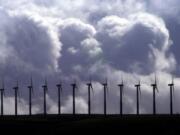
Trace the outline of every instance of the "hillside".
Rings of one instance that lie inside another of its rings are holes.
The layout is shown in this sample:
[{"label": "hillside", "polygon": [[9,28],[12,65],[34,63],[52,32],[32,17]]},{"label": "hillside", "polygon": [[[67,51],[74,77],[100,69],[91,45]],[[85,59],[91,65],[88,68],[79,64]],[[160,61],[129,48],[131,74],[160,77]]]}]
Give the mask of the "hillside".
[{"label": "hillside", "polygon": [[167,115],[158,115],[154,116],[150,115],[142,115],[138,116],[134,115],[123,115],[122,117],[118,115],[109,115],[105,117],[106,116],[100,115],[90,115],[92,116],[84,115],[77,115],[73,116],[68,114],[66,115],[49,115],[45,116],[41,115],[25,116],[26,115],[16,116],[6,116],[0,117],[0,131],[6,131],[7,133],[11,132],[16,133],[21,133],[42,134],[47,133],[51,134],[62,133],[68,133],[83,132],[81,133],[89,132],[87,133],[93,132],[91,133],[98,132],[116,132],[123,133],[121,132],[132,133],[153,133],[157,132],[165,134],[171,134],[179,132],[180,128],[180,116],[178,115],[169,116]]}]

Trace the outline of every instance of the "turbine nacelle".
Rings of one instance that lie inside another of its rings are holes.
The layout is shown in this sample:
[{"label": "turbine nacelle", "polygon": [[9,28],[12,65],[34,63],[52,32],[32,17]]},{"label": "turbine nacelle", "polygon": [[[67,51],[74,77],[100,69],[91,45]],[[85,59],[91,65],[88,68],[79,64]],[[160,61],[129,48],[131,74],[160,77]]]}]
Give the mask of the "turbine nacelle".
[{"label": "turbine nacelle", "polygon": [[75,89],[78,88],[77,85],[76,80],[73,81],[75,82],[70,85]]},{"label": "turbine nacelle", "polygon": [[174,78],[172,78],[172,82],[169,84],[167,85],[173,88],[174,91]]},{"label": "turbine nacelle", "polygon": [[168,84],[168,86],[172,86],[171,87],[175,85],[173,84]]},{"label": "turbine nacelle", "polygon": [[42,88],[46,91],[48,90],[47,84],[47,80],[45,80],[45,84],[41,86],[43,87]]},{"label": "turbine nacelle", "polygon": [[13,87],[14,90],[18,90],[19,87],[15,86],[17,87]]},{"label": "turbine nacelle", "polygon": [[61,92],[62,90],[62,84],[57,84],[56,86]]},{"label": "turbine nacelle", "polygon": [[0,91],[4,92],[4,80],[2,83],[2,88],[0,88]]},{"label": "turbine nacelle", "polygon": [[92,84],[91,82],[86,84],[89,88],[93,89]]},{"label": "turbine nacelle", "polygon": [[122,82],[119,84],[118,85],[119,87],[123,87],[124,85],[123,79]]},{"label": "turbine nacelle", "polygon": [[139,83],[134,85],[135,87],[140,88],[141,84],[140,85],[140,80]]},{"label": "turbine nacelle", "polygon": [[17,80],[17,85],[14,87],[13,88],[14,90],[18,90],[19,89],[18,82]]},{"label": "turbine nacelle", "polygon": [[119,87],[123,87],[125,85],[123,84],[118,84]]},{"label": "turbine nacelle", "polygon": [[155,80],[154,84],[151,84],[151,85],[153,88],[153,90],[157,90],[158,93],[159,91],[157,85],[157,78],[155,74]]},{"label": "turbine nacelle", "polygon": [[70,85],[74,88],[77,88],[77,84],[75,83],[74,83]]},{"label": "turbine nacelle", "polygon": [[134,85],[134,86],[138,89],[136,90],[140,92],[140,96],[141,96],[141,88],[140,90],[141,84],[139,80],[139,83]]},{"label": "turbine nacelle", "polygon": [[151,85],[155,91],[156,90],[158,93],[159,91],[157,85],[158,84],[151,84]]}]

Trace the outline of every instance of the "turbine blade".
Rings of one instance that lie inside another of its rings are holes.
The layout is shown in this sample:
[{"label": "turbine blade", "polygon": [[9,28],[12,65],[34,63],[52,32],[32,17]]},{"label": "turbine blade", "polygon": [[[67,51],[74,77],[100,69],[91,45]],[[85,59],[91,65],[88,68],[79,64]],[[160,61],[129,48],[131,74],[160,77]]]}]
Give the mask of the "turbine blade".
[{"label": "turbine blade", "polygon": [[6,97],[5,91],[3,91],[3,95]]},{"label": "turbine blade", "polygon": [[157,84],[157,77],[155,73],[155,84]]},{"label": "turbine blade", "polygon": [[109,89],[108,85],[106,86],[107,96],[109,93]]},{"label": "turbine blade", "polygon": [[4,78],[2,78],[2,88],[3,94],[5,97],[5,93],[4,82]]},{"label": "turbine blade", "polygon": [[174,86],[174,76],[172,76],[172,83]]},{"label": "turbine blade", "polygon": [[157,86],[155,88],[159,94],[159,90]]},{"label": "turbine blade", "polygon": [[108,81],[108,80],[106,76],[105,82],[107,85]]},{"label": "turbine blade", "polygon": [[62,80],[60,80],[60,85],[61,83],[60,90],[62,92],[63,92],[62,85]]},{"label": "turbine blade", "polygon": [[172,93],[173,95],[174,101],[176,96],[175,95],[174,86],[174,84],[172,88],[173,92],[174,93]]},{"label": "turbine blade", "polygon": [[46,92],[48,92],[48,88],[47,79],[45,77],[45,84],[46,88],[45,86],[46,90],[45,88]]},{"label": "turbine blade", "polygon": [[[19,87],[17,87],[18,89],[17,90],[17,94],[18,96],[17,97],[19,102],[21,102],[20,97]],[[18,85],[17,84],[17,86],[18,86]]]},{"label": "turbine blade", "polygon": [[2,78],[2,89],[4,89],[4,78]]},{"label": "turbine blade", "polygon": [[108,78],[106,76],[105,81],[105,88],[108,96],[109,92],[108,83]]},{"label": "turbine blade", "polygon": [[93,93],[94,95],[94,90],[92,84],[92,82],[90,86]]},{"label": "turbine blade", "polygon": [[47,86],[47,79],[45,79],[45,86]]},{"label": "turbine blade", "polygon": [[155,73],[155,88],[158,93],[159,93],[159,90],[157,84],[157,75]]},{"label": "turbine blade", "polygon": [[75,89],[79,90],[78,89],[77,82],[76,79],[74,83],[75,85]]},{"label": "turbine blade", "polygon": [[18,83],[18,79],[17,82],[17,88],[19,84]]},{"label": "turbine blade", "polygon": [[60,87],[60,91],[63,92],[62,85]]},{"label": "turbine blade", "polygon": [[142,94],[141,91],[141,86],[139,84],[139,88],[140,98]]},{"label": "turbine blade", "polygon": [[90,85],[92,81],[92,80],[91,76],[90,78],[89,76]]},{"label": "turbine blade", "polygon": [[31,79],[30,82],[31,80],[30,84],[31,82],[31,86],[32,90],[31,88],[32,92],[33,96],[34,95],[33,82],[32,76],[31,75]]},{"label": "turbine blade", "polygon": [[30,81],[31,86],[33,86],[33,84],[32,75]]}]

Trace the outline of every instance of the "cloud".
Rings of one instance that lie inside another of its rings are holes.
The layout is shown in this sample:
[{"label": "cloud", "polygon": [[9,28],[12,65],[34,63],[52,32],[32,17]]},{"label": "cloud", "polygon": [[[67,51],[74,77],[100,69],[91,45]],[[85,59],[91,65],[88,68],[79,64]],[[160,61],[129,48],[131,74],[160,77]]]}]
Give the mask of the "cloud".
[{"label": "cloud", "polygon": [[[83,98],[81,97],[76,97],[75,102],[76,109],[76,113],[87,113],[88,108],[87,110],[87,104]],[[63,107],[62,105],[62,112],[65,113],[71,113],[72,111],[72,107],[73,109],[72,104],[72,97],[71,96],[69,97],[68,98],[65,103]]]},{"label": "cloud", "polygon": [[160,15],[166,17],[172,18],[176,17],[174,18],[179,19],[178,15],[180,12],[180,10],[178,6],[180,3],[178,0],[166,0],[166,2],[165,2],[162,0],[155,0],[157,1],[150,0],[147,4],[148,9],[152,12]]},{"label": "cloud", "polygon": [[[8,54],[5,55],[7,55],[14,58],[15,60],[14,65],[16,61],[18,65],[25,63],[24,65],[28,65],[28,67],[34,67],[41,70],[44,68],[45,70],[58,68],[57,67],[57,61],[56,61],[59,57],[60,56],[59,52],[60,48],[60,44],[57,39],[54,39],[57,37],[53,37],[55,33],[50,33],[53,32],[49,30],[43,26],[41,26],[40,22],[36,22],[29,18],[25,17],[13,17],[9,19],[10,24],[5,24],[4,26],[0,25],[4,31],[5,32],[1,31],[1,32],[6,34],[5,36],[7,49],[8,48],[10,48]],[[21,39],[22,40],[17,40],[17,39]],[[53,41],[56,40],[58,41]]]},{"label": "cloud", "polygon": [[[112,66],[122,70],[129,71],[137,71],[141,73],[149,73],[153,72],[159,68],[162,68],[159,70],[168,69],[174,69],[171,66],[175,65],[175,61],[172,60],[173,58],[172,54],[170,58],[166,55],[167,50],[171,44],[170,43],[169,33],[163,21],[159,18],[150,14],[144,13],[137,13],[139,14],[134,14],[129,17],[129,19],[123,18],[116,16],[108,16],[104,18],[98,22],[98,26],[97,39],[102,43],[103,57],[107,62],[109,61]],[[157,65],[159,61],[155,61],[161,58],[161,62],[161,66]],[[168,59],[169,59],[171,59],[170,63]],[[161,57],[160,56],[161,53]]]},{"label": "cloud", "polygon": [[[154,81],[154,73],[158,73],[159,83],[159,88],[163,89],[158,99],[159,112],[168,112],[167,102],[168,88],[164,82],[170,82],[171,72],[176,72],[177,65],[177,61],[170,49],[172,45],[171,36],[163,16],[161,12],[168,7],[166,3],[159,0],[157,2],[151,1],[147,2],[140,0],[114,0],[110,1],[106,0],[95,0],[91,1],[83,0],[74,1],[70,0],[64,1],[37,0],[33,1],[21,0],[14,1],[4,0],[0,0],[0,17],[3,18],[0,24],[0,35],[2,39],[0,42],[0,75],[5,77],[6,84],[8,85],[6,89],[12,89],[12,84],[14,87],[14,81],[17,80],[24,85],[20,88],[24,94],[22,108],[26,109],[27,92],[26,91],[28,82],[27,78],[32,74],[35,81],[35,87],[37,95],[33,98],[37,98],[34,102],[35,109],[34,113],[39,113],[43,110],[41,105],[42,101],[42,90],[41,86],[45,77],[48,79],[48,86],[50,90],[48,94],[48,113],[57,113],[57,108],[56,101],[57,97],[55,83],[62,79],[64,92],[63,97],[63,112],[70,113],[72,108],[72,99],[69,85],[76,77],[79,87],[77,94],[77,107],[78,113],[83,113],[87,112],[87,93],[85,84],[91,75],[93,82],[94,89],[93,102],[93,112],[98,113],[102,113],[102,105],[103,101],[101,84],[107,76],[110,90],[108,97],[108,113],[118,113],[119,94],[117,83],[121,82],[123,77],[126,83],[124,99],[125,113],[131,113],[135,112],[135,88],[132,84],[136,84],[140,78],[142,81],[142,96],[141,109],[144,113],[151,112],[151,101],[152,89],[149,84]],[[8,91],[7,104],[13,106],[12,93]],[[169,4],[174,6],[179,2],[171,2],[167,0]],[[179,83],[179,78],[175,78],[175,82]],[[164,3],[161,8],[159,3]],[[12,112],[11,107],[9,112]],[[23,109],[19,109],[23,112]]]},{"label": "cloud", "polygon": [[[14,115],[15,113],[15,112],[14,109],[15,111],[14,103],[15,105],[14,98],[15,97],[5,97],[4,104],[4,114],[10,115]],[[19,99],[17,105],[18,103],[18,114],[20,115],[29,114],[29,108],[28,104],[25,100],[21,99]],[[39,113],[39,111],[40,111],[38,106],[34,105],[36,106],[32,106],[32,113],[35,114]]]},{"label": "cloud", "polygon": [[100,43],[96,40],[94,36],[95,36],[96,32],[95,28],[91,25],[83,22],[77,19],[66,19],[68,20],[64,20],[62,24],[59,25],[60,40],[62,44],[62,49],[61,53],[62,55],[61,59],[59,59],[59,67],[61,68],[62,72],[69,75],[72,73],[78,71],[75,69],[81,69],[82,65],[84,69],[89,67],[99,55],[102,51],[100,45]]}]

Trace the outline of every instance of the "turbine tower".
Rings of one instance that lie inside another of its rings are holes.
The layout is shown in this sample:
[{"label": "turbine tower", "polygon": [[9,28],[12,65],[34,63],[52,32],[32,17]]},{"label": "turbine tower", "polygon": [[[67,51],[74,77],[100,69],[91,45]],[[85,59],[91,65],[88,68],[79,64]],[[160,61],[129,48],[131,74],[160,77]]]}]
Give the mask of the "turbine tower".
[{"label": "turbine tower", "polygon": [[93,89],[91,80],[90,78],[90,82],[86,84],[88,87],[88,113],[90,116],[91,112],[91,89],[93,93]]},{"label": "turbine tower", "polygon": [[71,84],[73,91],[72,90],[73,94],[72,92],[73,96],[73,114],[74,116],[76,112],[75,109],[75,90],[77,89],[77,85],[75,80],[74,83]]},{"label": "turbine tower", "polygon": [[62,88],[62,84],[60,83],[56,85],[58,89],[58,113],[60,116],[61,112],[61,96]]},{"label": "turbine tower", "polygon": [[137,108],[137,115],[139,115],[139,94],[141,94],[141,90],[140,87],[141,85],[139,80],[139,83],[135,85],[136,89],[136,94],[137,104],[136,102]]},{"label": "turbine tower", "polygon": [[123,98],[122,100],[123,96],[123,90],[124,86],[123,79],[120,85],[119,83],[118,85],[120,89],[119,88],[120,92],[120,114],[122,117],[123,113]]},{"label": "turbine tower", "polygon": [[153,89],[153,115],[156,115],[156,91],[159,92],[158,90],[157,83],[157,79],[155,75],[155,82],[156,83],[152,84],[151,85]]},{"label": "turbine tower", "polygon": [[107,108],[106,97],[108,89],[107,78],[105,82],[106,83],[102,83],[104,92],[104,114],[106,117],[107,113]]},{"label": "turbine tower", "polygon": [[46,95],[48,90],[47,81],[45,78],[45,83],[42,87],[44,92],[44,115],[48,114],[47,113],[46,106]]},{"label": "turbine tower", "polygon": [[169,84],[168,85],[170,88],[170,115],[173,115],[173,100],[174,86],[174,79],[171,80],[173,81]]},{"label": "turbine tower", "polygon": [[15,92],[15,116],[19,115],[18,114],[18,106],[17,102],[18,104],[17,100],[19,93],[19,89],[18,82],[17,80],[17,85],[14,87],[13,88]]},{"label": "turbine tower", "polygon": [[1,116],[5,115],[4,114],[4,108],[3,103],[4,93],[5,95],[4,90],[4,81],[2,81],[2,88],[0,89],[1,95]]},{"label": "turbine tower", "polygon": [[28,86],[29,92],[29,114],[31,117],[32,113],[32,99],[33,87],[33,83],[32,76],[30,80],[30,85]]}]

